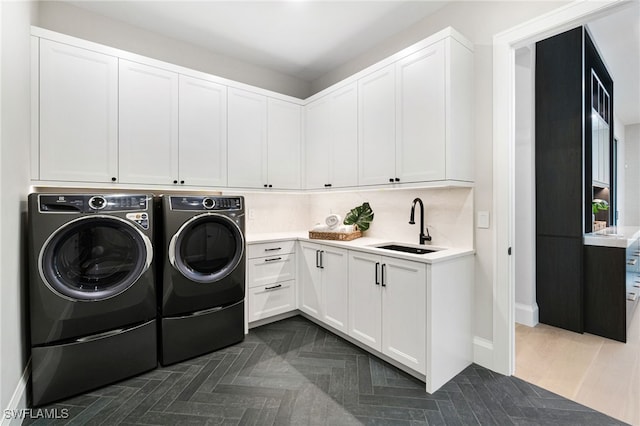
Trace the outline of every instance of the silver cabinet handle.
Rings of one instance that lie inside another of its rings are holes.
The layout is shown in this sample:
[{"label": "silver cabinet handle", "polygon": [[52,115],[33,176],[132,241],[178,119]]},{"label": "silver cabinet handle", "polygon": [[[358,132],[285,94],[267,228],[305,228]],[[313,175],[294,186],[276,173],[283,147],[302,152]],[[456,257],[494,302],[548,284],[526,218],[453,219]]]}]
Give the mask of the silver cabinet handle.
[{"label": "silver cabinet handle", "polygon": [[320,262],[319,258],[320,252],[319,250],[316,250],[316,268],[320,268]]},{"label": "silver cabinet handle", "polygon": [[265,290],[272,290],[282,287],[282,284],[278,284],[273,286],[267,287],[265,287]]},{"label": "silver cabinet handle", "polygon": [[380,263],[378,262],[376,262],[375,267],[375,283],[376,285],[380,285],[379,276],[379,271]]},{"label": "silver cabinet handle", "polygon": [[270,262],[282,260],[281,256],[276,258],[270,258],[263,260],[266,262]]},{"label": "silver cabinet handle", "polygon": [[323,258],[324,251],[321,251],[319,252],[320,256],[320,269],[324,269]]},{"label": "silver cabinet handle", "polygon": [[635,266],[636,264],[638,259],[630,259],[627,261],[627,265],[631,266]]},{"label": "silver cabinet handle", "polygon": [[275,248],[268,248],[264,249],[265,252],[276,251],[283,249],[281,247],[277,247]]}]

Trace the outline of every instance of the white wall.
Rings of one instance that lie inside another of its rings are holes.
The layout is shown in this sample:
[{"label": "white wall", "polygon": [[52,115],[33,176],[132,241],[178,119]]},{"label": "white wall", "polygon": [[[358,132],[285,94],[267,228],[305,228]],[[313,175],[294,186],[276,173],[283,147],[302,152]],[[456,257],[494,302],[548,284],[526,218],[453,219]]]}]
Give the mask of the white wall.
[{"label": "white wall", "polygon": [[637,124],[625,126],[625,134],[624,138],[625,144],[625,178],[625,194],[624,219],[625,225],[632,226],[640,226],[640,123]]},{"label": "white wall", "polygon": [[425,224],[432,238],[431,244],[435,246],[473,248],[473,191],[468,188],[451,188],[449,189],[412,189],[317,193],[309,195],[309,217],[307,229],[318,223],[323,224],[327,214],[336,213],[344,217],[353,208],[365,202],[369,203],[374,213],[374,220],[365,235],[369,237],[419,244],[419,207],[416,207],[415,217],[416,225],[408,225],[412,202],[417,196],[423,201],[425,209],[424,214]]},{"label": "white wall", "polygon": [[40,1],[37,26],[145,56],[175,64],[295,97],[304,98],[309,97],[310,85],[303,80],[259,66],[216,54],[205,49],[119,22],[72,5],[57,1]]},{"label": "white wall", "polygon": [[538,307],[536,301],[535,259],[535,166],[534,129],[534,73],[535,55],[533,46],[519,49],[516,53],[515,81],[516,79],[515,132],[515,235],[514,242],[516,322],[532,327],[538,323]]},{"label": "white wall", "polygon": [[408,223],[413,198],[420,197],[425,205],[425,225],[433,239],[431,244],[435,246],[467,248],[473,248],[473,190],[469,188],[432,189],[388,189],[322,192],[306,194],[231,192],[224,195],[241,195],[245,196],[246,213],[245,228],[247,235],[289,232],[304,234],[316,224],[323,224],[326,216],[335,212],[344,218],[351,209],[365,202],[369,202],[374,213],[374,221],[365,236],[409,243],[418,243],[419,227],[419,207],[416,213],[416,226]]},{"label": "white wall", "polygon": [[[0,84],[1,103],[0,116],[0,218],[0,268],[2,300],[0,314],[0,408],[24,408],[22,376],[27,362],[28,352],[26,338],[27,333],[25,289],[26,283],[25,249],[26,239],[26,198],[29,186],[28,170],[30,138],[30,27],[38,5],[30,2],[0,2],[1,15]],[[16,401],[12,399],[16,390]]]},{"label": "white wall", "polygon": [[[453,26],[475,44],[475,126],[476,162],[475,211],[491,211],[493,203],[492,182],[493,171],[492,92],[492,54],[492,36],[569,2],[535,1],[501,2],[467,1],[456,1],[388,40],[369,52],[342,66],[312,83],[312,92],[317,92],[370,65],[390,54],[410,45],[447,26]],[[492,342],[493,336],[493,221],[490,229],[475,229],[476,258],[475,317],[474,323],[476,336]]]},{"label": "white wall", "polygon": [[224,195],[243,195],[245,199],[246,210],[245,215],[245,231],[247,235],[267,233],[298,232],[302,232],[308,229],[308,216],[309,212],[308,203],[308,196],[303,194],[261,193],[242,193],[237,191]]}]

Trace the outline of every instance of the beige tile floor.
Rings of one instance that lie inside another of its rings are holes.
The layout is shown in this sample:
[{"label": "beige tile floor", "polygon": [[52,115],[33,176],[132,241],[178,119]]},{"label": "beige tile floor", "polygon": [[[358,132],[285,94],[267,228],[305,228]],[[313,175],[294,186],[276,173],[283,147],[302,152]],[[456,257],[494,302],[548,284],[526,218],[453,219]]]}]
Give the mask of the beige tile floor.
[{"label": "beige tile floor", "polygon": [[536,385],[635,426],[640,426],[640,312],[636,312],[628,333],[628,340],[627,344],[588,334],[579,334],[542,324],[532,327],[516,324],[516,367],[515,376]]}]

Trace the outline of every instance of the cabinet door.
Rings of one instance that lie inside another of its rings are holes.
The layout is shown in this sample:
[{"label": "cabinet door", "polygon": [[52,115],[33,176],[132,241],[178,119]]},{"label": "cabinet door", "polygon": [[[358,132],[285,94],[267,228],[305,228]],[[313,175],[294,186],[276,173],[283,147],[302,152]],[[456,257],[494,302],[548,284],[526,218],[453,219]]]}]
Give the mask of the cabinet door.
[{"label": "cabinet door", "polygon": [[212,186],[225,186],[227,179],[227,128],[226,105],[226,87],[212,82],[180,75],[179,98],[179,174],[180,180],[189,185]]},{"label": "cabinet door", "polygon": [[322,290],[321,283],[321,274],[319,254],[321,250],[321,246],[315,244],[305,243],[300,243],[302,257],[301,255],[299,282],[299,308],[304,312],[318,319],[322,320],[321,307]]},{"label": "cabinet door", "polygon": [[268,123],[267,154],[268,184],[281,189],[301,189],[301,130],[301,106],[293,103],[274,99],[268,99]]},{"label": "cabinet door", "polygon": [[445,113],[445,87],[444,42],[440,42],[405,58],[396,64],[397,86],[396,109],[397,113],[396,132],[396,173],[401,182],[419,182],[445,179],[445,148],[446,144],[445,135],[446,118]]},{"label": "cabinet door", "polygon": [[39,74],[40,88],[39,166],[40,180],[110,182],[117,177],[118,121],[118,58],[46,40],[40,39],[40,70]]},{"label": "cabinet door", "polygon": [[357,86],[355,82],[330,95],[330,109],[331,117],[329,129],[332,133],[330,141],[331,147],[329,166],[329,183],[334,187],[341,187],[358,186],[358,169],[356,163],[358,156],[358,109]]},{"label": "cabinet door", "polygon": [[238,89],[229,88],[228,94],[228,185],[234,187],[262,188],[267,182],[267,158],[266,154],[267,144],[267,97]]},{"label": "cabinet door", "polygon": [[425,374],[426,330],[426,265],[422,263],[407,261],[391,258],[383,258],[382,285],[382,352],[386,355],[419,372]]},{"label": "cabinet door", "polygon": [[120,59],[119,68],[120,75],[119,90],[119,162],[120,182],[127,183],[170,184],[178,180],[178,74],[157,68]]},{"label": "cabinet door", "polygon": [[594,110],[592,110],[591,118],[592,134],[591,132],[592,150],[592,179],[594,184],[599,184],[602,174],[600,170],[601,155],[600,152],[600,119],[597,112]]},{"label": "cabinet door", "polygon": [[601,159],[601,181],[608,187],[610,183],[610,129],[609,125],[604,122],[600,126]]},{"label": "cabinet door", "polygon": [[349,252],[348,267],[349,282],[348,287],[348,321],[349,336],[379,351],[382,349],[381,340],[381,289],[379,273],[382,259],[378,256],[352,251]]},{"label": "cabinet door", "polygon": [[388,183],[396,177],[395,172],[395,69],[393,64],[363,78],[358,81],[359,133],[359,185],[366,185]]},{"label": "cabinet door", "polygon": [[327,246],[323,246],[320,255],[320,260],[322,279],[322,320],[327,324],[341,331],[347,333],[348,307],[348,287],[347,283],[348,277],[348,251]]},{"label": "cabinet door", "polygon": [[330,183],[329,172],[329,164],[331,141],[332,143],[330,126],[331,118],[331,106],[329,97],[324,97],[313,102],[305,106],[305,189],[316,189],[323,188]]}]

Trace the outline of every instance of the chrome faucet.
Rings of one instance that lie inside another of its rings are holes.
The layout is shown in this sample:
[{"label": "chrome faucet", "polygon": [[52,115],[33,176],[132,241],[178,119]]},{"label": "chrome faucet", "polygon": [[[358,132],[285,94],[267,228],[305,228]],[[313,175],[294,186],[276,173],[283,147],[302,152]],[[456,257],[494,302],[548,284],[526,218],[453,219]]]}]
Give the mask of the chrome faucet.
[{"label": "chrome faucet", "polygon": [[432,238],[429,234],[428,229],[426,230],[426,234],[425,236],[424,217],[424,204],[420,198],[415,198],[412,205],[411,210],[409,224],[415,225],[415,207],[417,202],[420,206],[420,237],[419,235],[420,244],[422,245],[426,243],[426,241],[431,241]]}]

